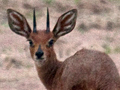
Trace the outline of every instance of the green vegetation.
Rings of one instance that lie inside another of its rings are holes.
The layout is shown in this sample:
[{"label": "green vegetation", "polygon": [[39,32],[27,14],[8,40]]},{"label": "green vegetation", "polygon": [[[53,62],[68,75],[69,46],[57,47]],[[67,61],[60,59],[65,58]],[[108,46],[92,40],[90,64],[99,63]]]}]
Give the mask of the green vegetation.
[{"label": "green vegetation", "polygon": [[106,50],[104,51],[106,54],[110,54],[112,52],[111,48],[108,44],[104,44],[102,47]]},{"label": "green vegetation", "polygon": [[118,46],[114,48],[114,53],[120,53],[120,46]]},{"label": "green vegetation", "polygon": [[78,26],[78,30],[82,33],[84,33],[88,31],[88,29],[87,25],[86,25],[83,23],[82,23]]},{"label": "green vegetation", "polygon": [[82,0],[74,0],[75,4],[77,4]]},{"label": "green vegetation", "polygon": [[[27,12],[26,15],[26,17],[30,19],[31,20],[33,20],[33,13]],[[39,16],[42,16],[42,11],[36,11],[36,17],[39,18]]]},{"label": "green vegetation", "polygon": [[50,4],[53,3],[54,0],[43,0],[46,4]]},{"label": "green vegetation", "polygon": [[3,48],[2,51],[4,53],[8,53],[6,52],[13,50],[9,47],[5,47],[7,48]]},{"label": "green vegetation", "polygon": [[120,3],[120,0],[109,0],[107,1],[118,3]]},{"label": "green vegetation", "polygon": [[78,28],[79,31],[81,31],[79,32],[83,34],[89,30],[85,30],[81,28]]},{"label": "green vegetation", "polygon": [[107,42],[113,42],[114,40],[114,38],[109,36],[106,36],[105,39]]},{"label": "green vegetation", "polygon": [[120,46],[117,46],[112,49],[108,44],[103,44],[102,47],[104,48],[104,52],[107,54],[114,53],[120,53]]},{"label": "green vegetation", "polygon": [[28,68],[28,69],[33,67],[33,65],[29,64],[25,65],[24,67]]},{"label": "green vegetation", "polygon": [[7,22],[1,22],[1,24],[2,26],[7,28],[8,27],[9,27]]}]

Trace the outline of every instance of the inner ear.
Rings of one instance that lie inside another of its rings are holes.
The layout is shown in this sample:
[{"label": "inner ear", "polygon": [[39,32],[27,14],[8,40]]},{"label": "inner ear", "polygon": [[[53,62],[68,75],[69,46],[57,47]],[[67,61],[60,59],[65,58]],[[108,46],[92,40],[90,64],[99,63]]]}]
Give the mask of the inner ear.
[{"label": "inner ear", "polygon": [[15,32],[15,33],[25,37],[28,38],[31,32],[31,29],[26,19],[23,15],[16,11],[11,9],[9,9],[7,10],[8,18],[8,23],[12,31]]},{"label": "inner ear", "polygon": [[71,10],[67,12],[60,16],[53,30],[54,37],[59,38],[59,37],[64,35],[70,32],[74,29],[76,23],[77,15],[77,11],[78,10],[74,9],[72,10]]}]

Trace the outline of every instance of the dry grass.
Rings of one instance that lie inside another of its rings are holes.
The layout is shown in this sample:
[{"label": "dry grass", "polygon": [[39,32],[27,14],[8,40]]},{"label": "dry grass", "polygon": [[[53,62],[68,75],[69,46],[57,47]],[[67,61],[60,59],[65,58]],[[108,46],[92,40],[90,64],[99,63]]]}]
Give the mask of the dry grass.
[{"label": "dry grass", "polygon": [[68,10],[75,8],[79,9],[78,10],[78,16],[76,28],[75,27],[74,31],[60,39],[56,42],[55,46],[55,50],[57,54],[59,60],[63,60],[73,54],[78,50],[82,48],[94,49],[97,50],[108,53],[110,56],[114,61],[120,73],[120,57],[119,59],[120,53],[120,29],[119,31],[120,25],[120,7],[119,0],[114,0],[117,2],[113,2],[113,0],[91,0],[91,2],[87,2],[90,0],[36,0],[32,1],[26,0],[0,0],[0,73],[1,71],[0,78],[0,90],[45,90],[44,86],[41,83],[37,75],[34,65],[34,63],[31,58],[29,52],[29,48],[28,43],[24,38],[13,33],[10,29],[7,23],[7,16],[6,11],[9,7],[10,8],[14,9],[22,13],[27,19],[28,20],[31,27],[32,29],[32,10],[35,6],[37,13],[37,17],[38,29],[43,29],[47,26],[45,25],[46,21],[46,7],[49,7],[50,11],[51,29],[52,30],[57,20],[60,15]]}]

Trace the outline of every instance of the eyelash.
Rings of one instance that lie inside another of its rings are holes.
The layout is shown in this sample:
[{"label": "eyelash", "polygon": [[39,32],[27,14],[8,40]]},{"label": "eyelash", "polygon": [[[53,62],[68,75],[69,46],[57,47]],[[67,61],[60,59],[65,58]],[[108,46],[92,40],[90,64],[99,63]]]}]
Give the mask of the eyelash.
[{"label": "eyelash", "polygon": [[30,47],[34,47],[33,43],[30,39],[29,42]]},{"label": "eyelash", "polygon": [[54,44],[54,40],[51,39],[48,43],[48,47],[50,47]]},{"label": "eyelash", "polygon": [[51,45],[53,45],[54,40],[50,40],[49,43]]}]

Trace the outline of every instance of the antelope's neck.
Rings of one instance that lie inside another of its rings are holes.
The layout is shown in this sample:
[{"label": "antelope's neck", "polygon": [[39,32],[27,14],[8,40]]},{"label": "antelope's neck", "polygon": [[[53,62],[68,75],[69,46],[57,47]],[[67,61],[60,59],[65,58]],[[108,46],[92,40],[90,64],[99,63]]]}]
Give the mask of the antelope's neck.
[{"label": "antelope's neck", "polygon": [[58,61],[56,58],[52,59],[54,58],[49,58],[49,60],[47,60],[46,64],[41,67],[39,67],[36,65],[37,70],[38,74],[38,75],[40,79],[47,89],[51,89],[54,81],[55,84],[54,79],[56,74],[58,70],[61,66],[62,62]]}]

